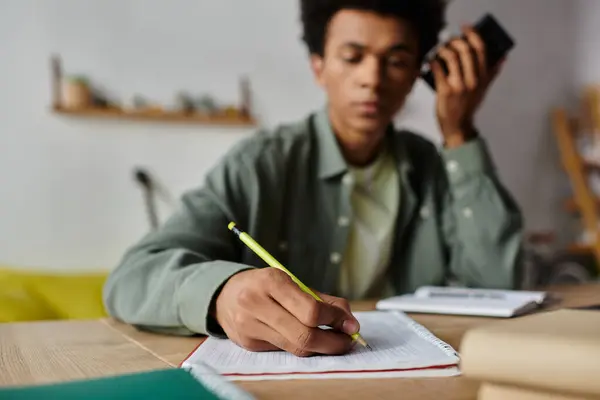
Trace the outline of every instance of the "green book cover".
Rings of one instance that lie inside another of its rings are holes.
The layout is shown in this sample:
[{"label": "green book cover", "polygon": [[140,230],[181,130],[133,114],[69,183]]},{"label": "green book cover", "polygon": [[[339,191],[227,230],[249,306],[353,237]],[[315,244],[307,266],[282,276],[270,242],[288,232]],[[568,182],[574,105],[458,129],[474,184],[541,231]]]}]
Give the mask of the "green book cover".
[{"label": "green book cover", "polygon": [[187,370],[179,368],[115,376],[53,384],[21,387],[0,388],[0,400],[24,400],[35,399],[52,400],[56,399],[67,400],[81,399],[92,400],[108,399],[117,400],[144,399],[144,400],[161,399],[210,400],[226,400],[219,397],[209,390]]}]

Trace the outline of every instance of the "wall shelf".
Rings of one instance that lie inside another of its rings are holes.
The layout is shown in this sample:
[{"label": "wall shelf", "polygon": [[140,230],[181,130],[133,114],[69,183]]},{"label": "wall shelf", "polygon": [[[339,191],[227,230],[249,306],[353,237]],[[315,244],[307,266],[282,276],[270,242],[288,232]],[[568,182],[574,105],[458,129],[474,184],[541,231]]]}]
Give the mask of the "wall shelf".
[{"label": "wall shelf", "polygon": [[255,120],[251,117],[220,115],[205,115],[197,113],[188,113],[164,111],[128,111],[117,109],[91,108],[71,109],[61,107],[52,107],[52,112],[67,116],[87,118],[115,119],[157,122],[185,123],[190,124],[216,125],[242,127],[253,127],[257,125]]},{"label": "wall shelf", "polygon": [[[50,111],[56,114],[70,117],[124,120],[132,120],[150,122],[177,123],[234,127],[254,127],[258,125],[251,112],[251,97],[249,83],[244,77],[240,81],[240,91],[241,97],[239,106],[231,105],[224,107],[213,106],[209,107],[210,112],[198,111],[198,108],[189,103],[179,111],[152,104],[135,109],[123,108],[114,102],[98,101],[93,85],[85,79],[81,79],[65,81],[60,58],[56,55],[51,57],[50,61],[52,81],[52,104]],[[66,89],[62,86],[69,82]]]}]

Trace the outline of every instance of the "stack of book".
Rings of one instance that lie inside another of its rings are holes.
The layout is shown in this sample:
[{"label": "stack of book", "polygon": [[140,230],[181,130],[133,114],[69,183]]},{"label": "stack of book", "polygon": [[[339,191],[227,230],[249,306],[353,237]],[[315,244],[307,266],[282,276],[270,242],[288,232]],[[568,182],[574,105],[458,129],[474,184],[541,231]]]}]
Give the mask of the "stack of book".
[{"label": "stack of book", "polygon": [[481,382],[478,400],[510,399],[515,400],[539,400],[543,399],[566,400],[600,399],[600,311],[590,310],[572,310],[567,309],[537,314],[490,324],[467,332],[461,344],[461,368],[464,376]]}]

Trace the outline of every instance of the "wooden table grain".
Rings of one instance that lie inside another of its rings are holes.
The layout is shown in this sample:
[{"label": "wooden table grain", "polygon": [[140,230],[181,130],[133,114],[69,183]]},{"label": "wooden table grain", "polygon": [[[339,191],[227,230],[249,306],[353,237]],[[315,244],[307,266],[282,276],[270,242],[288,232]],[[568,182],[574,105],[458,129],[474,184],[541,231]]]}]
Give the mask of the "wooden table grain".
[{"label": "wooden table grain", "polygon": [[[175,337],[144,332],[112,319],[84,321],[54,321],[0,324],[0,386],[27,385],[65,381],[176,367],[203,339],[199,337]],[[259,399],[281,399],[320,398],[337,399],[354,398],[387,399],[395,398],[414,399],[442,398],[447,399],[475,399],[479,384],[462,377],[444,378],[337,380],[313,380],[236,382]],[[460,349],[460,342],[466,330],[497,320],[488,318],[413,314],[413,318],[456,349]],[[581,306],[600,303],[600,285],[576,286],[551,288],[551,292],[561,299],[549,309]],[[374,308],[375,301],[353,303],[353,310],[368,310]]]}]

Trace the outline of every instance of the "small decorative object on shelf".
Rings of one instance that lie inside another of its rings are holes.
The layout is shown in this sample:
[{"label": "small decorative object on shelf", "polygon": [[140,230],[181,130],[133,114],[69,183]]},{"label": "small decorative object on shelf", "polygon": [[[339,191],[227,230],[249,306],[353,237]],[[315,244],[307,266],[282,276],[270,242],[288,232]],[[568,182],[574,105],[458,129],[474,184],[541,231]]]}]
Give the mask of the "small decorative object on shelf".
[{"label": "small decorative object on shelf", "polygon": [[92,103],[93,107],[102,108],[112,108],[114,107],[111,103],[109,99],[101,92],[97,90],[94,88],[92,88]]},{"label": "small decorative object on shelf", "polygon": [[213,115],[217,113],[219,108],[214,99],[209,95],[202,95],[195,103],[195,108],[197,112],[207,115]]},{"label": "small decorative object on shelf", "polygon": [[240,110],[234,106],[226,106],[222,111],[225,116],[231,118],[239,118],[241,115],[241,110]]},{"label": "small decorative object on shelf", "polygon": [[132,108],[125,110],[121,110],[122,112],[129,113],[134,113],[138,115],[152,114],[156,114],[164,112],[163,107],[157,104],[138,94],[133,97],[132,102]]},{"label": "small decorative object on shelf", "polygon": [[149,101],[142,96],[138,94],[133,97],[132,102],[132,110],[143,110],[149,107]]},{"label": "small decorative object on shelf", "polygon": [[61,88],[62,80],[62,70],[59,57],[55,55],[51,57],[52,88],[51,88],[53,96],[52,102],[54,110],[61,107],[62,99],[62,86]]},{"label": "small decorative object on shelf", "polygon": [[82,76],[71,76],[66,79],[63,86],[63,95],[62,104],[65,108],[72,109],[82,109],[91,107],[93,103],[92,91],[88,79]]},{"label": "small decorative object on shelf", "polygon": [[250,104],[251,106],[251,101],[250,86],[249,81],[247,77],[243,77],[240,83],[241,97],[240,112],[241,116],[246,117],[250,117],[251,113]]},{"label": "small decorative object on shelf", "polygon": [[53,56],[51,60],[52,82],[52,110],[58,114],[84,117],[111,118],[167,122],[194,123],[201,124],[248,127],[256,126],[256,122],[250,112],[250,96],[248,78],[243,78],[240,83],[242,100],[239,107],[231,105],[224,107],[219,106],[213,97],[206,94],[197,99],[185,92],[180,92],[176,97],[174,110],[167,110],[162,106],[148,100],[139,94],[134,96],[131,107],[121,107],[119,103],[105,94],[97,87],[90,84],[90,80],[81,76],[74,76],[64,79],[59,56]]},{"label": "small decorative object on shelf", "polygon": [[110,95],[104,90],[98,87],[93,86],[91,87],[92,95],[92,107],[100,109],[111,109],[113,110],[122,108],[116,100],[112,99]]},{"label": "small decorative object on shelf", "polygon": [[177,96],[176,101],[176,110],[185,114],[189,114],[194,113],[195,109],[194,101],[188,93],[184,92],[180,92]]}]

